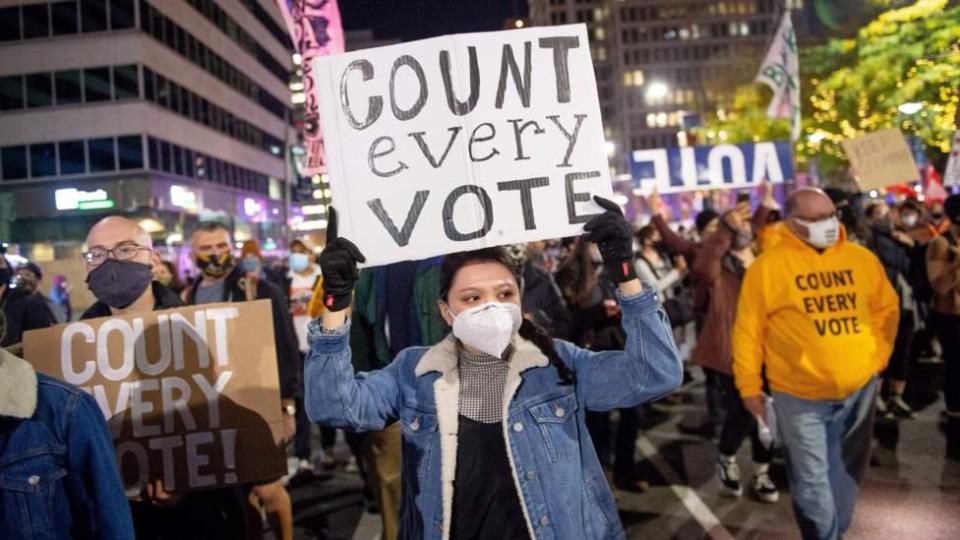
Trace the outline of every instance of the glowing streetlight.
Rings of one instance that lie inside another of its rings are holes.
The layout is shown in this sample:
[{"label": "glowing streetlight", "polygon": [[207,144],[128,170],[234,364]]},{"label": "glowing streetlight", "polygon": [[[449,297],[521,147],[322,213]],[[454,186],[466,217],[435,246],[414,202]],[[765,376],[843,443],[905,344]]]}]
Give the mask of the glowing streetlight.
[{"label": "glowing streetlight", "polygon": [[649,100],[657,100],[665,98],[670,90],[668,85],[659,81],[654,81],[649,84],[645,92],[645,97]]}]

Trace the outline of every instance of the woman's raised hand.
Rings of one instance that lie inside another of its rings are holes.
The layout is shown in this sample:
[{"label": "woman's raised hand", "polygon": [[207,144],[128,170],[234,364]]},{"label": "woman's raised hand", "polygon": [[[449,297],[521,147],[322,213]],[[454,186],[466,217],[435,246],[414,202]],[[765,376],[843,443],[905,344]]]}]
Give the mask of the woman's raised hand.
[{"label": "woman's raised hand", "polygon": [[326,246],[322,252],[319,260],[323,278],[323,304],[328,312],[338,312],[347,308],[351,303],[353,290],[359,275],[358,264],[367,261],[357,246],[345,238],[338,237],[338,217],[335,209],[330,206],[329,213]]}]

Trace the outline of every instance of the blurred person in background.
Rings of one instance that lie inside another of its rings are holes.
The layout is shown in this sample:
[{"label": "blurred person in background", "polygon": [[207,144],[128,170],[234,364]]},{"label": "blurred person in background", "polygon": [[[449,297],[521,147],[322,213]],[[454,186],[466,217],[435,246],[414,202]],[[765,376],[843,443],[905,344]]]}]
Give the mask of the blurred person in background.
[{"label": "blurred person in background", "polygon": [[556,339],[567,339],[570,333],[571,320],[566,304],[553,276],[547,267],[546,241],[538,241],[519,246],[524,255],[518,258],[522,269],[522,304],[524,308],[524,317],[530,319],[546,331],[548,335]]},{"label": "blurred person in background", "polygon": [[0,253],[0,347],[9,348],[14,352],[18,352],[22,339],[23,333],[30,330],[44,328],[57,324],[56,318],[44,299],[23,287],[16,287],[13,283],[15,273],[4,253]]},{"label": "blurred person in background", "polygon": [[[288,260],[290,269],[287,278],[289,285],[287,289],[291,315],[302,361],[309,350],[307,339],[307,325],[311,319],[308,309],[316,289],[322,285],[322,275],[312,245],[303,239],[294,239],[290,244],[290,254]],[[310,475],[314,471],[311,446],[312,426],[306,414],[301,396],[297,403],[297,434],[294,441],[294,452],[298,460],[298,474]],[[324,468],[332,468],[335,464],[333,450],[336,440],[336,429],[323,427],[320,429],[322,453],[321,461]]]},{"label": "blurred person in background", "polygon": [[865,214],[868,231],[865,245],[879,258],[891,285],[899,296],[900,316],[894,348],[883,376],[883,384],[876,400],[877,414],[884,418],[896,417],[903,418],[916,418],[912,409],[903,399],[912,345],[916,326],[917,312],[917,303],[914,298],[914,280],[909,252],[916,244],[906,233],[896,229],[887,204],[882,201],[875,201],[866,205]]},{"label": "blurred person in background", "polygon": [[944,414],[950,425],[960,426],[960,240],[960,195],[952,195],[946,199],[944,206],[945,214],[952,224],[946,232],[932,240],[926,252],[927,273],[934,292],[933,309],[939,319],[938,326],[940,343],[943,350],[943,359],[945,366],[944,396],[946,407]]},{"label": "blurred person in background", "polygon": [[[693,362],[704,368],[705,373],[709,373],[717,386],[725,412],[718,439],[717,471],[721,484],[721,492],[729,496],[740,497],[743,492],[740,471],[735,455],[748,435],[751,442],[754,478],[751,486],[753,495],[762,502],[771,503],[778,501],[779,493],[769,474],[773,451],[760,440],[758,421],[744,406],[736,389],[733,377],[733,357],[732,342],[736,305],[744,275],[755,259],[753,248],[753,230],[749,217],[749,205],[724,213],[717,231],[704,241],[692,274],[705,293],[699,296],[707,302],[704,325],[693,352]],[[763,223],[766,219],[762,217],[756,221]]]},{"label": "blurred person in background", "polygon": [[179,296],[183,292],[186,287],[179,277],[179,273],[176,265],[173,261],[167,260],[163,260],[156,270],[155,279],[157,281]]},{"label": "blurred person in background", "polygon": [[17,268],[14,278],[11,285],[17,287],[21,288],[37,296],[43,300],[54,317],[57,324],[62,323],[67,321],[66,314],[62,309],[60,305],[44,294],[40,289],[42,283],[43,275],[41,267],[37,264],[33,262],[27,262]]},{"label": "blurred person in background", "polygon": [[72,321],[73,317],[73,311],[70,296],[73,287],[68,283],[67,278],[63,275],[59,274],[54,276],[51,289],[50,297],[52,301],[58,305],[64,314],[65,321]]},{"label": "blurred person in background", "polygon": [[[556,274],[556,280],[571,313],[572,343],[591,351],[623,351],[626,344],[626,334],[621,324],[622,313],[616,295],[616,284],[609,278],[600,252],[596,245],[580,238],[567,258],[561,264]],[[649,488],[649,483],[639,477],[634,459],[636,442],[640,429],[640,407],[617,409],[619,417],[613,451],[612,481],[615,486],[622,491],[643,492]],[[605,469],[610,469],[610,427],[611,413],[607,411],[588,411],[586,415],[586,423],[600,461]]]}]

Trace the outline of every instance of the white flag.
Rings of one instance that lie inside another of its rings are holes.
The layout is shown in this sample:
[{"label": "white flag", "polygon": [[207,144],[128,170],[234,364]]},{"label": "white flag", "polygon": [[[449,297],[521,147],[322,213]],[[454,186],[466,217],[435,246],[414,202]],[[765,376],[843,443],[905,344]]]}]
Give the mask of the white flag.
[{"label": "white flag", "polygon": [[796,36],[792,24],[789,10],[786,10],[769,49],[762,63],[758,74],[755,80],[768,86],[773,90],[774,96],[767,110],[767,116],[771,118],[787,118],[791,120],[791,138],[796,141],[801,134],[800,115],[800,94],[799,61]]}]

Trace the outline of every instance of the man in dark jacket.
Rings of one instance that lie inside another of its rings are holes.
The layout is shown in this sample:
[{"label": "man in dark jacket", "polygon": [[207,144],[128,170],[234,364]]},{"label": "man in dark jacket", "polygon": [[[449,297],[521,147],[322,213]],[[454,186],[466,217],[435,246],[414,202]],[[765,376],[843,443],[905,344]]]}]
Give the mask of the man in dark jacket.
[{"label": "man in dark jacket", "polygon": [[[286,440],[291,440],[295,433],[296,397],[301,394],[300,379],[300,356],[285,293],[270,282],[247,275],[237,264],[232,251],[233,245],[230,232],[223,223],[208,221],[199,224],[191,236],[191,247],[195,263],[202,272],[202,276],[188,291],[186,299],[189,304],[200,304],[222,302],[239,302],[263,299],[269,299],[272,307],[273,329],[277,357],[281,397],[284,415],[284,432]],[[292,538],[293,527],[292,508],[289,495],[280,480],[251,486],[253,492],[262,503],[276,537],[282,539]]]},{"label": "man in dark jacket", "polygon": [[56,324],[56,320],[43,298],[23,288],[14,288],[9,286],[14,272],[9,262],[4,256],[0,255],[0,347],[11,347],[20,343],[24,332],[35,329],[45,328]]},{"label": "man in dark jacket", "polygon": [[[161,262],[159,254],[153,250],[151,236],[136,223],[124,217],[115,216],[99,221],[90,231],[87,237],[88,250],[83,256],[88,271],[87,284],[98,301],[80,317],[87,319],[175,308],[183,305],[178,296],[152,279]],[[245,538],[247,534],[244,493],[239,487],[229,487],[177,495],[166,492],[161,482],[157,481],[146,487],[146,493],[131,494],[130,505],[137,538],[161,540],[188,538]]]},{"label": "man in dark jacket", "polygon": [[523,291],[522,306],[526,312],[524,315],[530,318],[545,330],[547,334],[556,339],[569,339],[570,333],[571,318],[565,302],[553,276],[546,267],[545,252],[545,241],[527,243],[522,275],[523,281]]}]

